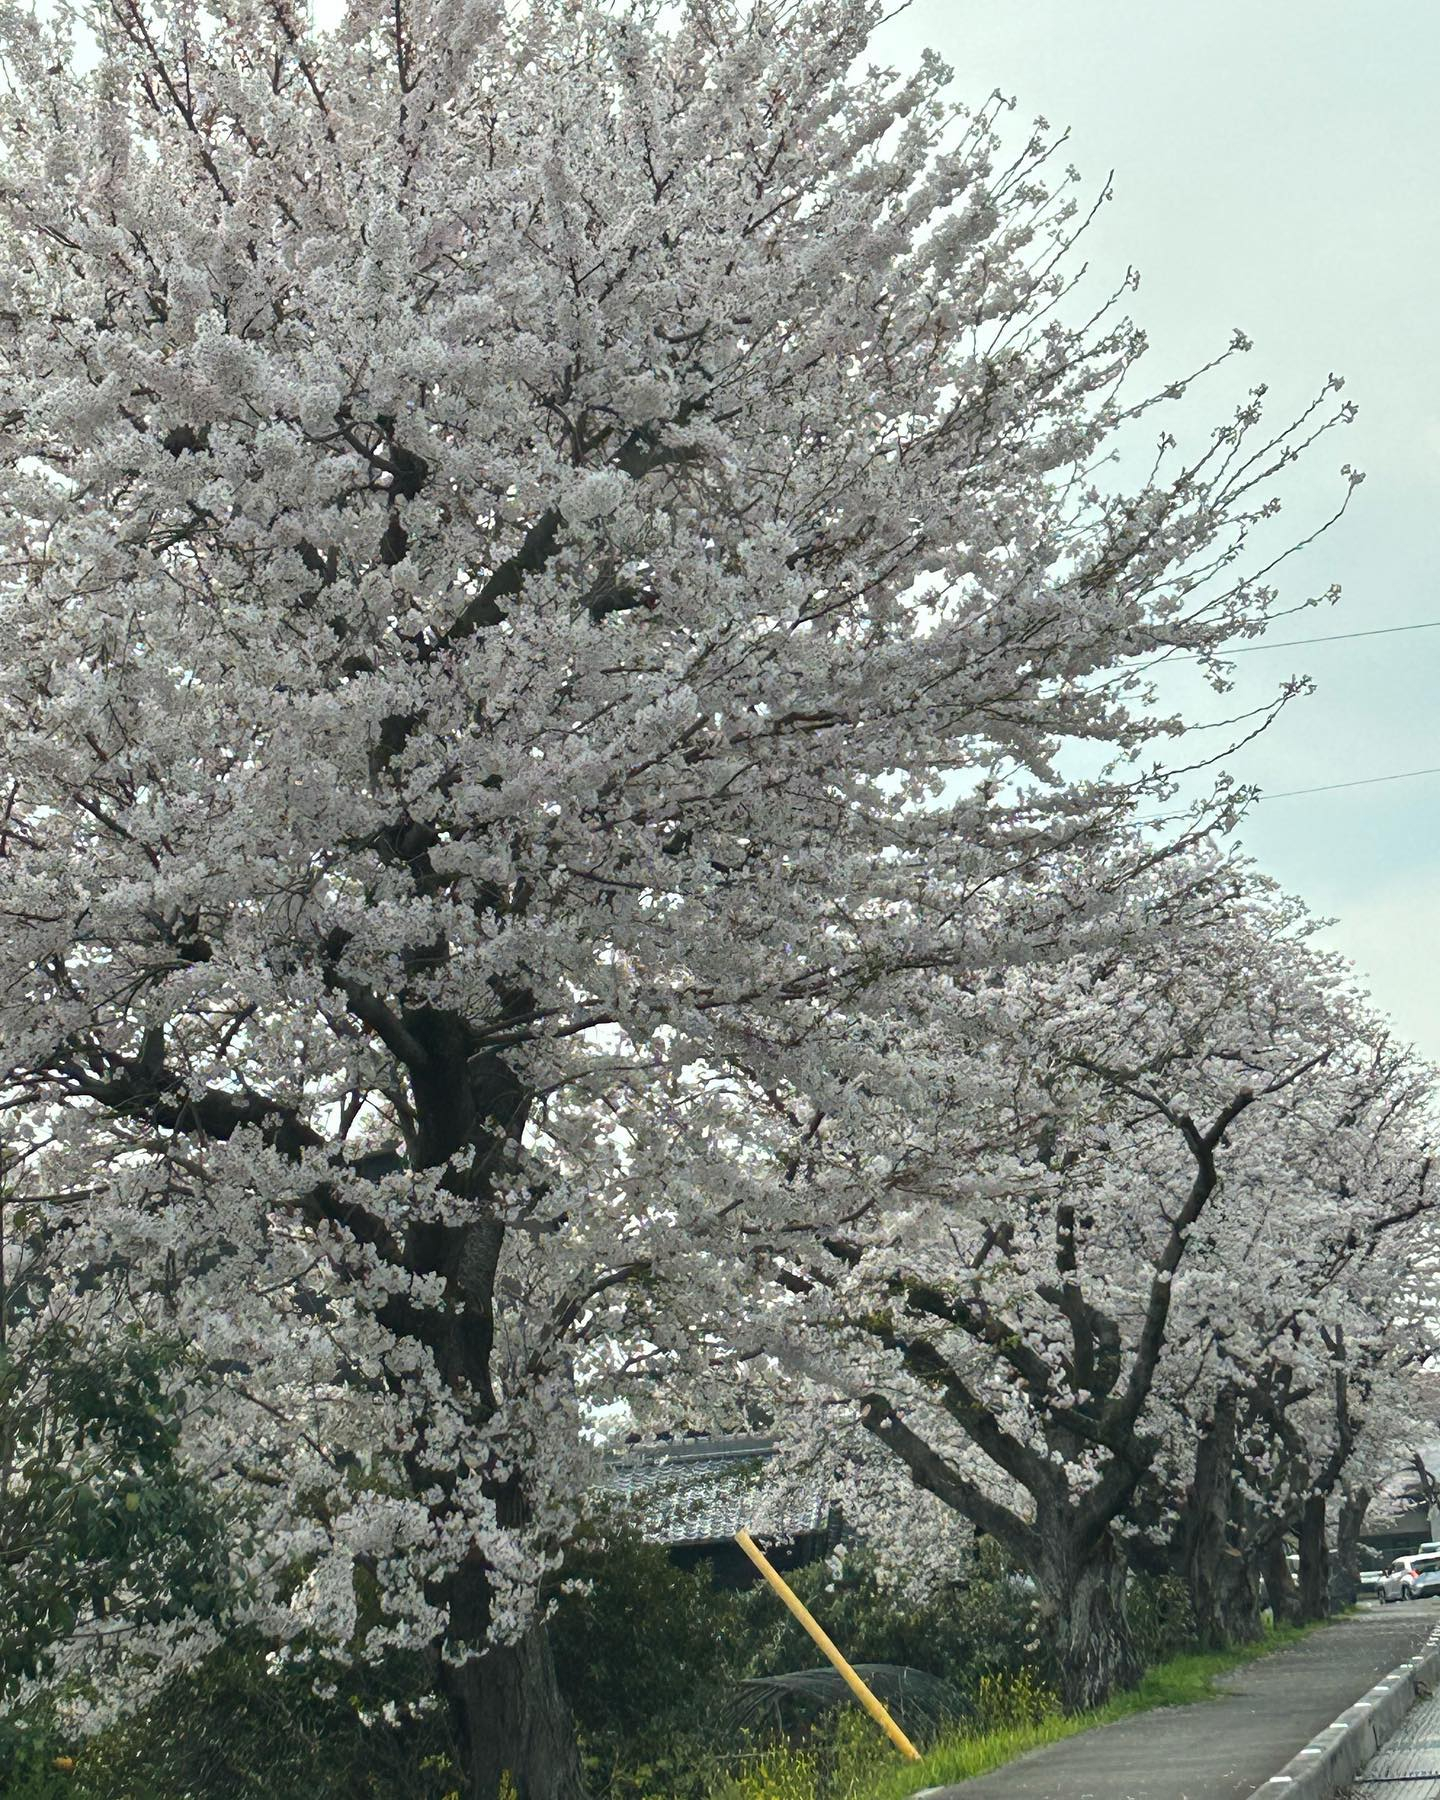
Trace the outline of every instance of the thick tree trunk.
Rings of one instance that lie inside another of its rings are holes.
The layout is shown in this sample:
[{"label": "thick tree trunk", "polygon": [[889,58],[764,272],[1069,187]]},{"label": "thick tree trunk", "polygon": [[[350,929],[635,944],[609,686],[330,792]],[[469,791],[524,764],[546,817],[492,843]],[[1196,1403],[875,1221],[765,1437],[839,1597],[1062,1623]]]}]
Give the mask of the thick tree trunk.
[{"label": "thick tree trunk", "polygon": [[1236,1427],[1235,1395],[1223,1391],[1217,1399],[1215,1413],[1200,1440],[1191,1488],[1186,1498],[1179,1540],[1181,1570],[1186,1581],[1196,1639],[1203,1648],[1218,1650],[1237,1640],[1231,1634],[1238,1624],[1246,1641],[1259,1633],[1258,1602],[1253,1633],[1245,1629],[1244,1591],[1233,1565],[1237,1558],[1228,1540]]},{"label": "thick tree trunk", "polygon": [[1224,1566],[1234,1553],[1226,1544],[1223,1529],[1217,1531],[1208,1507],[1203,1527],[1190,1535],[1184,1547],[1183,1572],[1187,1588],[1195,1638],[1200,1646],[1207,1649],[1223,1648],[1230,1642],[1226,1622],[1227,1571]]},{"label": "thick tree trunk", "polygon": [[1329,1617],[1329,1555],[1326,1533],[1326,1497],[1322,1494],[1311,1494],[1303,1502],[1299,1530],[1299,1590],[1301,1618],[1307,1621]]},{"label": "thick tree trunk", "polygon": [[1223,1546],[1197,1541],[1186,1545],[1183,1570],[1188,1593],[1194,1636],[1198,1645],[1205,1649],[1221,1648],[1226,1641],[1222,1620],[1217,1569]]},{"label": "thick tree trunk", "polygon": [[1266,1594],[1276,1625],[1298,1623],[1302,1616],[1300,1595],[1289,1569],[1285,1538],[1278,1533],[1267,1542],[1264,1553],[1264,1578]]},{"label": "thick tree trunk", "polygon": [[1260,1612],[1260,1587],[1257,1572],[1233,1545],[1223,1545],[1210,1558],[1192,1560],[1186,1568],[1196,1640],[1205,1649],[1221,1649],[1258,1640],[1263,1630]]},{"label": "thick tree trunk", "polygon": [[571,1715],[559,1690],[544,1625],[536,1625],[515,1643],[495,1648],[459,1667],[445,1667],[441,1679],[463,1768],[458,1790],[461,1800],[584,1800],[585,1794]]},{"label": "thick tree trunk", "polygon": [[1094,1548],[1081,1546],[1059,1532],[1047,1532],[1035,1576],[1039,1585],[1043,1620],[1052,1633],[1060,1672],[1062,1703],[1068,1711],[1082,1711],[1102,1704],[1114,1691],[1136,1684],[1143,1671],[1130,1631],[1125,1605],[1126,1565],[1108,1531]]},{"label": "thick tree trunk", "polygon": [[[491,1361],[495,1332],[495,1279],[506,1231],[491,1198],[487,1171],[522,1132],[529,1098],[507,1061],[484,1048],[465,1018],[422,1004],[404,1011],[403,1028],[417,1048],[408,1061],[416,1121],[412,1159],[419,1168],[436,1169],[467,1147],[475,1153],[469,1170],[446,1177],[446,1184],[470,1212],[463,1222],[415,1221],[406,1233],[407,1264],[414,1272],[442,1276],[448,1303],[402,1321],[432,1351],[438,1371],[454,1392],[469,1395],[479,1421],[497,1410]],[[449,1612],[446,1652],[457,1661],[441,1662],[439,1687],[449,1708],[459,1766],[458,1800],[586,1800],[571,1711],[560,1693],[545,1627],[537,1623],[512,1643],[490,1643],[494,1594],[489,1573],[478,1551],[436,1584],[436,1596]],[[528,1507],[522,1475],[514,1471],[485,1489],[502,1527],[522,1527]],[[433,1485],[433,1472],[418,1454],[411,1469],[417,1484]],[[527,995],[505,996],[523,1012],[531,1004]],[[436,1514],[443,1517],[449,1500],[443,1493]]]},{"label": "thick tree trunk", "polygon": [[[448,1648],[456,1658],[467,1645],[477,1649],[466,1662],[441,1662],[439,1687],[448,1705],[459,1764],[458,1800],[586,1800],[574,1720],[559,1687],[545,1624],[537,1622],[515,1640],[495,1645],[488,1641],[494,1614],[492,1575],[476,1555],[440,1582],[437,1595],[449,1612]],[[496,1517],[501,1524],[519,1525],[526,1507],[521,1489],[513,1482],[495,1490]]]},{"label": "thick tree trunk", "polygon": [[1338,1514],[1336,1552],[1332,1593],[1341,1605],[1352,1605],[1358,1596],[1361,1567],[1360,1536],[1372,1497],[1369,1489],[1345,1487]]},{"label": "thick tree trunk", "polygon": [[1230,1645],[1257,1642],[1263,1633],[1260,1602],[1260,1584],[1258,1572],[1248,1558],[1233,1546],[1227,1548],[1220,1560],[1218,1570],[1218,1615],[1221,1633],[1220,1642]]}]

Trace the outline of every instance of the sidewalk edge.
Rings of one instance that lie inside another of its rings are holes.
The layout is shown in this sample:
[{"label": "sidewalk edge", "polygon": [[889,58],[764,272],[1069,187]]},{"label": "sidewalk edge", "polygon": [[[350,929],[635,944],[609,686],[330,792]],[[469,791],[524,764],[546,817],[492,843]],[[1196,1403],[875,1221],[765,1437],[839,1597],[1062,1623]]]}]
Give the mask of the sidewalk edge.
[{"label": "sidewalk edge", "polygon": [[1428,1688],[1440,1687],[1440,1630],[1437,1626],[1418,1655],[1398,1665],[1248,1798],[1252,1800],[1330,1800],[1360,1771],[1397,1728],[1417,1699],[1417,1682]]}]

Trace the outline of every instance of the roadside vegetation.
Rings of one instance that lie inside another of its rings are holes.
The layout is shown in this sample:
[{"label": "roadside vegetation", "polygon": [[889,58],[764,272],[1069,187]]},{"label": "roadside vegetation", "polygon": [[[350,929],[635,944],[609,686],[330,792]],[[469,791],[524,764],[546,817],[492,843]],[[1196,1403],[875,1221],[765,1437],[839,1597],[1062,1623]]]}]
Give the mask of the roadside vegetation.
[{"label": "roadside vegetation", "polygon": [[711,1789],[707,1800],[906,1800],[920,1789],[979,1777],[1033,1750],[1153,1708],[1193,1704],[1219,1697],[1221,1677],[1306,1635],[1314,1627],[1269,1626],[1261,1641],[1224,1652],[1181,1652],[1148,1670],[1138,1686],[1099,1707],[1080,1714],[1065,1714],[1053,1692],[1035,1689],[1024,1680],[996,1684],[994,1712],[982,1712],[972,1725],[946,1733],[925,1748],[921,1764],[900,1763],[858,1715],[843,1717],[826,1740],[804,1747],[777,1746],[753,1759],[750,1766]]},{"label": "roadside vegetation", "polygon": [[[1139,1579],[1132,1605],[1148,1668],[1139,1685],[1096,1709],[1070,1714],[1062,1706],[1052,1648],[1038,1636],[1034,1594],[1008,1570],[996,1546],[981,1543],[970,1577],[919,1606],[887,1589],[864,1555],[795,1572],[794,1583],[857,1661],[899,1663],[939,1678],[954,1697],[955,1718],[938,1732],[911,1715],[904,1722],[924,1754],[922,1764],[903,1763],[854,1707],[788,1713],[757,1734],[737,1724],[735,1702],[749,1678],[813,1665],[816,1653],[764,1588],[717,1589],[706,1570],[682,1571],[657,1549],[624,1538],[573,1557],[557,1597],[562,1676],[577,1712],[587,1779],[598,1800],[904,1800],[917,1789],[980,1775],[1035,1748],[1146,1709],[1205,1700],[1219,1677],[1303,1635],[1307,1627],[1268,1627],[1260,1641],[1222,1652],[1198,1652],[1179,1583]],[[452,1748],[440,1716],[422,1705],[429,1672],[400,1658],[376,1672],[364,1687],[325,1697],[303,1667],[278,1672],[260,1646],[230,1645],[168,1691],[161,1702],[79,1745],[68,1745],[35,1717],[10,1745],[6,1800],[185,1800],[217,1794],[235,1800],[448,1800],[455,1793]]]}]

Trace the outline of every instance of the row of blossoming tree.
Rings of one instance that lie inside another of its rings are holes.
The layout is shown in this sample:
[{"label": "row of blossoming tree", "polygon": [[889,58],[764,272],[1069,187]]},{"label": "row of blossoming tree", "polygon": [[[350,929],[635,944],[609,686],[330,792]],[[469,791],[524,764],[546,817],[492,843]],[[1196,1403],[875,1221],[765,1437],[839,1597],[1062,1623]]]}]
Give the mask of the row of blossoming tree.
[{"label": "row of blossoming tree", "polygon": [[[1354,1579],[1359,1534],[1372,1490],[1414,1440],[1412,1370],[1423,1358],[1431,1076],[1348,991],[1342,972],[1308,945],[1301,915],[1240,864],[1198,852],[1136,874],[1099,904],[1093,861],[1050,898],[1071,913],[1064,952],[1030,962],[1013,946],[988,968],[983,945],[1005,941],[1005,922],[983,903],[968,908],[978,944],[964,971],[899,976],[884,1014],[835,1012],[809,1035],[822,1075],[782,1089],[768,1071],[730,1089],[716,1114],[741,1098],[729,1154],[754,1190],[730,1201],[739,1237],[714,1258],[726,1274],[748,1263],[752,1282],[742,1330],[727,1322],[729,1288],[718,1289],[702,1356],[712,1384],[723,1370],[750,1407],[780,1417],[796,1470],[834,1469],[860,1529],[880,1527],[900,1572],[923,1582],[942,1575],[947,1513],[996,1539],[1031,1576],[1069,1704],[1091,1706],[1139,1674],[1124,1609],[1129,1574],[1169,1574],[1185,1581],[1198,1638],[1215,1646],[1259,1636],[1262,1594],[1282,1620],[1325,1616],[1335,1575]],[[896,1496],[891,1457],[931,1502],[917,1515]],[[684,1357],[657,1349],[655,1366],[679,1370]],[[1286,1558],[1299,1542],[1298,1587]]]},{"label": "row of blossoming tree", "polygon": [[1257,388],[1187,452],[1160,420],[1192,382],[1140,386],[1144,341],[1116,293],[1086,304],[1073,249],[1089,216],[1047,130],[1006,152],[1001,104],[957,108],[936,58],[906,77],[866,62],[874,0],[352,1],[323,32],[290,0],[88,0],[47,20],[0,8],[0,428],[5,566],[0,643],[0,1020],[6,1357],[47,1342],[158,1342],[175,1458],[211,1504],[220,1542],[200,1593],[147,1550],[144,1574],[82,1587],[25,1669],[98,1723],[243,1629],[318,1668],[418,1650],[454,1723],[467,1799],[570,1800],[582,1782],[537,1603],[595,1480],[585,1421],[614,1400],[668,1424],[756,1416],[914,1482],[937,1543],[963,1518],[1034,1571],[1076,1704],[1134,1672],[1123,1607],[1126,1564],[1182,1570],[1207,1636],[1253,1629],[1258,1580],[1300,1530],[1305,1605],[1322,1589],[1327,1499],[1362,1486],[1405,1413],[1384,1293],[1404,1285],[1425,1212],[1427,1079],[1309,942],[1304,917],[1208,835],[1235,811],[1227,785],[1168,823],[1176,719],[1151,671],[1185,657],[1223,689],[1225,648],[1275,615],[1275,493],[1298,454],[1349,416],[1332,379],[1299,418],[1273,428]]}]

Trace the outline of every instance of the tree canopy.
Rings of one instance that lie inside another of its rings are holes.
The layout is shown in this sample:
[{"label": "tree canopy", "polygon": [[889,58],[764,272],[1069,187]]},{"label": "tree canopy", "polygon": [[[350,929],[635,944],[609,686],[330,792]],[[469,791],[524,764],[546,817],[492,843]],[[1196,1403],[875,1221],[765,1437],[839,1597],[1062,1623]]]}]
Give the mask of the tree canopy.
[{"label": "tree canopy", "polygon": [[[992,1122],[1017,1227],[978,1258],[1032,1281],[1017,1171],[1053,1205],[1106,1161],[1105,1131],[1131,1101],[1148,1112],[1141,1157],[1105,1196],[1124,1210],[1146,1182],[1197,1180],[1249,1098],[1299,1087],[1332,1013],[1240,885],[1155,873],[1231,807],[1224,789],[1169,838],[1132,822],[1136,801],[1170,793],[1160,753],[1179,725],[1146,681],[1146,659],[1192,654],[1223,685],[1223,649],[1272,615],[1276,481],[1348,409],[1330,380],[1300,419],[1272,426],[1260,390],[1189,450],[1159,423],[1188,381],[1143,382],[1144,339],[1116,293],[1082,306],[1072,252],[1087,215],[1047,130],[1005,152],[998,105],[958,108],[936,57],[908,76],[865,64],[873,0],[352,4],[322,33],[288,0],[90,0],[56,22],[1,11],[0,522],[0,1094],[21,1198],[76,1283],[101,1283],[117,1325],[174,1335],[188,1357],[180,1455],[227,1520],[232,1615],[303,1660],[426,1654],[464,1750],[466,1794],[568,1800],[581,1783],[536,1604],[589,1482],[584,1414],[657,1358],[718,1406],[732,1379],[710,1354],[727,1315],[772,1360],[789,1340],[791,1309],[758,1279],[783,1232],[790,1275],[852,1283],[843,1186],[853,1176],[873,1222],[907,1197],[903,1173]],[[1157,1365],[1148,1348],[1188,1201],[1096,1312],[1062,1266],[1057,1306],[1093,1372],[1125,1358],[1106,1333],[1139,1330],[1139,1370],[1087,1391],[1138,1430]],[[213,1609],[182,1608],[99,1641],[155,1685],[214,1643]],[[930,1257],[950,1200],[941,1192],[910,1237],[921,1266],[881,1266],[876,1304],[949,1276]],[[1199,1085],[1191,1100],[1154,1087],[1173,1045]]]}]

